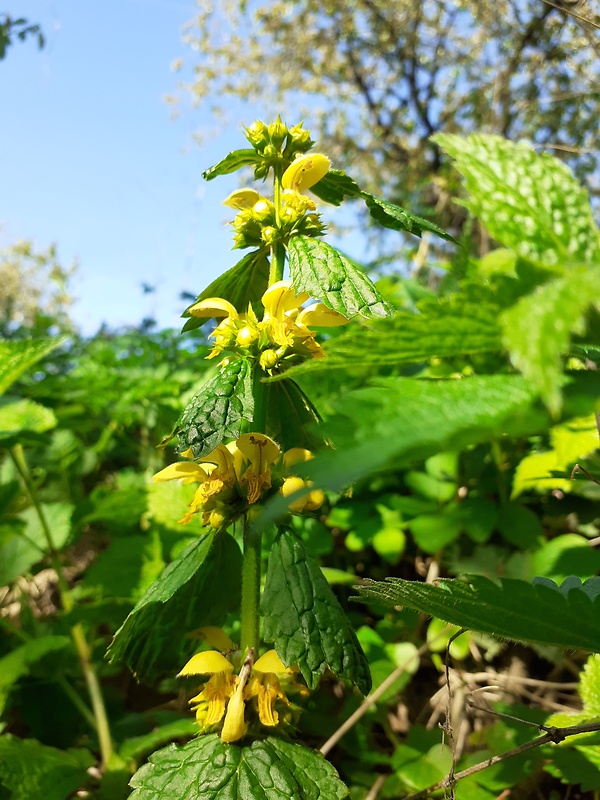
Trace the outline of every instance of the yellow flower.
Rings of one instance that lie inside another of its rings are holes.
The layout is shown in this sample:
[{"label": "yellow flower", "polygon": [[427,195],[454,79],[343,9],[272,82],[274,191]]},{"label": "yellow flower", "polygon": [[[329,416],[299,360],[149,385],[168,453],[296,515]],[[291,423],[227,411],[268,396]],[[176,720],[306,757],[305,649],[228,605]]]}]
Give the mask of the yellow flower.
[{"label": "yellow flower", "polygon": [[237,210],[251,208],[262,199],[257,191],[250,189],[245,189],[241,188],[231,193],[222,203],[224,205]]},{"label": "yellow flower", "polygon": [[326,156],[316,153],[308,153],[295,159],[282,176],[282,187],[285,189],[290,189],[301,192],[313,186],[326,175],[330,167],[330,161]]},{"label": "yellow flower", "polygon": [[[323,491],[319,489],[314,490],[312,489],[289,504],[290,510],[296,512],[317,510],[323,505],[325,498]],[[302,448],[292,448],[283,454],[283,463],[284,467],[288,472],[292,468],[294,464],[306,462],[313,459],[313,455],[309,450]],[[296,476],[291,475],[286,477],[279,491],[286,498],[295,494],[305,488],[310,489],[312,484]]]},{"label": "yellow flower", "polygon": [[239,677],[237,677],[235,690],[228,704],[225,719],[221,733],[221,740],[227,743],[232,743],[241,739],[244,735],[247,728],[244,717],[245,706],[244,697],[244,685]]},{"label": "yellow flower", "polygon": [[193,675],[209,674],[211,676],[201,692],[189,701],[192,708],[196,713],[196,719],[203,728],[219,723],[224,716],[227,701],[234,691],[237,679],[231,675],[234,667],[222,654],[216,651],[205,651],[195,655],[187,663],[178,675],[178,677]]},{"label": "yellow flower", "polygon": [[270,727],[276,726],[279,722],[279,715],[275,708],[276,700],[281,700],[286,706],[290,705],[287,697],[281,688],[278,676],[285,675],[293,675],[293,670],[284,666],[275,650],[269,650],[257,660],[252,669],[252,673],[245,694],[247,700],[257,697],[258,714],[260,722],[264,725]]},{"label": "yellow flower", "polygon": [[236,446],[243,457],[244,471],[239,476],[240,485],[247,485],[247,499],[249,504],[255,503],[265,491],[271,487],[271,466],[280,456],[281,452],[278,445],[268,436],[258,433],[250,433],[243,435],[237,439]]}]

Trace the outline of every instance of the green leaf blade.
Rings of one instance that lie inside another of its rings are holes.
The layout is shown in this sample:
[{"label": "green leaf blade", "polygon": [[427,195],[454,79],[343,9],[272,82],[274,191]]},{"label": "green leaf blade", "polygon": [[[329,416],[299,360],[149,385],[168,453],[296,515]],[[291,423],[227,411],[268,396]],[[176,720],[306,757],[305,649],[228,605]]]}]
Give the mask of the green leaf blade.
[{"label": "green leaf blade", "polygon": [[335,206],[340,206],[345,198],[349,198],[358,197],[362,195],[360,188],[352,178],[343,171],[339,170],[330,169],[326,175],[311,188],[311,192],[325,202]]},{"label": "green leaf blade", "polygon": [[165,570],[149,588],[117,632],[109,649],[108,656],[111,661],[125,662],[140,680],[151,681],[164,674],[174,675],[190,657],[195,647],[194,641],[185,638],[185,633],[203,625],[218,625],[223,622],[228,612],[238,607],[240,599],[241,567],[241,553],[235,540],[226,533],[209,533],[189,545]]},{"label": "green leaf blade", "polygon": [[326,668],[357,686],[366,695],[372,686],[367,662],[354,632],[317,563],[308,555],[301,541],[288,531],[281,531],[271,551],[261,609],[264,619],[264,639],[272,643],[286,666],[298,665],[310,689],[315,687]]},{"label": "green leaf blade", "polygon": [[424,231],[432,233],[447,241],[458,244],[455,238],[446,232],[434,223],[407,211],[401,207],[378,198],[368,193],[361,193],[371,216],[382,227],[401,232],[407,232],[420,237]]},{"label": "green leaf blade", "polygon": [[0,394],[4,393],[23,373],[57,347],[64,343],[65,337],[55,339],[44,339],[12,340],[0,341]]},{"label": "green leaf blade", "polygon": [[319,299],[327,306],[351,318],[358,315],[367,318],[392,316],[393,308],[382,296],[362,269],[356,264],[323,241],[304,236],[294,236],[290,241],[288,247],[290,271],[294,286],[297,292],[306,292],[312,297]]},{"label": "green leaf blade", "polygon": [[464,178],[469,197],[465,204],[479,218],[490,233],[500,243],[515,250],[520,256],[538,265],[564,272],[564,263],[584,262],[591,263],[598,258],[600,251],[600,238],[593,217],[588,195],[563,163],[547,154],[539,155],[525,143],[516,144],[498,136],[475,134],[466,137],[439,134],[433,138],[455,161],[455,166]]},{"label": "green leaf blade", "polygon": [[209,168],[202,173],[203,178],[208,181],[212,180],[216,177],[234,172],[246,166],[258,164],[262,160],[260,155],[253,149],[239,149],[229,153],[226,157],[213,166]]},{"label": "green leaf blade", "polygon": [[129,800],[281,800],[282,796],[303,800],[344,800],[349,792],[340,780],[334,768],[318,753],[300,745],[281,740],[271,736],[243,747],[222,742],[217,735],[206,735],[194,740],[182,747],[172,745],[153,754],[150,759],[133,777],[130,784],[134,790]]}]

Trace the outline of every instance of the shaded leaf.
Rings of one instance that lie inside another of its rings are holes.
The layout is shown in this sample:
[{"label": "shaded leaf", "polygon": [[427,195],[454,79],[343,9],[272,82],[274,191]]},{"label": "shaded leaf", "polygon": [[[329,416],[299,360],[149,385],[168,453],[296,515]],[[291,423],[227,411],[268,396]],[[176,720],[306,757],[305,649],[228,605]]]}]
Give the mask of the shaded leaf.
[{"label": "shaded leaf", "polygon": [[578,183],[565,164],[548,154],[538,154],[525,143],[514,143],[494,135],[473,134],[467,137],[439,134],[433,138],[455,161],[455,167],[464,177],[469,199],[464,203],[479,219],[497,241],[515,250],[520,256],[539,265],[563,271],[565,263],[590,262],[598,258],[600,247],[599,235],[594,221],[587,191]]},{"label": "shaded leaf", "polygon": [[316,409],[310,400],[302,390],[294,381],[285,378],[276,384],[268,386],[268,394],[269,412],[267,420],[267,434],[279,443],[283,451],[296,447],[312,450],[322,443],[322,438],[318,433],[317,428],[320,418]]},{"label": "shaded leaf", "polygon": [[314,689],[326,668],[357,686],[364,695],[370,690],[371,682],[368,665],[357,638],[319,566],[306,551],[302,542],[288,531],[281,531],[271,550],[261,608],[264,619],[263,640],[273,643],[278,654],[286,666],[298,665],[308,686]]},{"label": "shaded leaf", "polygon": [[30,674],[32,667],[51,653],[61,652],[71,648],[70,638],[63,636],[45,636],[34,640],[29,641],[13,650],[8,654],[0,658],[0,715],[4,710],[11,687],[22,677]]},{"label": "shaded leaf", "polygon": [[196,645],[192,640],[185,638],[185,633],[204,625],[218,625],[223,622],[228,612],[240,606],[241,554],[236,541],[226,533],[208,533],[188,546],[165,570],[146,592],[117,632],[107,654],[111,661],[125,662],[140,680],[151,681],[164,674],[175,674],[191,656]]},{"label": "shaded leaf", "polygon": [[243,422],[253,420],[254,407],[252,367],[249,361],[241,359],[234,359],[219,367],[218,372],[204,384],[199,393],[195,395],[181,415],[172,432],[162,443],[166,443],[176,434],[179,438],[179,453],[191,447],[195,460],[211,452],[226,438],[236,439],[241,434]]},{"label": "shaded leaf", "polygon": [[0,340],[0,394],[4,393],[23,373],[57,347],[65,342],[65,336],[53,339]]},{"label": "shaded leaf", "polygon": [[153,754],[150,759],[133,777],[130,784],[135,789],[129,800],[280,800],[284,797],[300,800],[343,800],[349,792],[339,779],[335,770],[320,754],[303,746],[272,737],[257,741],[246,747],[228,745],[215,735],[207,735],[194,740],[182,747],[172,745]]},{"label": "shaded leaf", "polygon": [[293,236],[290,241],[288,247],[291,278],[297,292],[307,292],[310,296],[320,300],[329,307],[349,317],[359,315],[367,318],[389,316],[393,315],[393,308],[382,296],[360,266],[323,241],[304,236]]},{"label": "shaded leaf", "polygon": [[40,796],[47,800],[65,800],[88,781],[87,769],[94,764],[95,760],[89,751],[82,749],[59,750],[53,747],[46,746],[32,739],[23,740],[9,735],[5,735],[0,738],[0,784],[11,791],[10,800],[31,800]]},{"label": "shaded leaf", "polygon": [[260,155],[253,149],[240,149],[231,152],[223,159],[213,166],[203,172],[202,176],[205,180],[209,181],[219,176],[231,173],[244,167],[259,163],[262,159]]},{"label": "shaded leaf", "polygon": [[390,578],[383,582],[368,581],[358,590],[366,601],[372,600],[389,607],[402,606],[428,614],[460,627],[515,641],[557,646],[566,649],[579,649],[600,652],[600,578],[593,578],[583,584],[576,579],[571,579],[560,588],[548,580],[538,580],[533,583],[518,580],[504,579],[496,583],[482,576],[468,576],[468,582],[456,579],[443,579],[436,585]]},{"label": "shaded leaf", "polygon": [[360,194],[365,201],[371,216],[382,227],[398,231],[405,231],[420,237],[424,231],[433,233],[441,238],[458,244],[457,240],[432,222],[411,213],[401,207],[375,197],[367,193]]},{"label": "shaded leaf", "polygon": [[561,388],[563,376],[561,356],[568,352],[572,333],[583,334],[585,327],[585,313],[592,304],[600,308],[600,269],[580,266],[571,269],[566,276],[539,287],[536,292],[521,299],[512,307],[503,312],[500,318],[503,334],[503,341],[513,363],[531,382],[540,393],[553,414],[557,414],[561,405]]},{"label": "shaded leaf", "polygon": [[189,315],[189,308],[199,301],[214,297],[219,297],[229,301],[238,311],[244,312],[250,302],[260,319],[262,311],[261,298],[268,286],[269,262],[265,252],[261,250],[256,250],[243,257],[240,261],[210,284],[184,312],[182,316],[188,318],[181,332],[185,332],[197,328],[204,324],[209,317],[198,317]]}]

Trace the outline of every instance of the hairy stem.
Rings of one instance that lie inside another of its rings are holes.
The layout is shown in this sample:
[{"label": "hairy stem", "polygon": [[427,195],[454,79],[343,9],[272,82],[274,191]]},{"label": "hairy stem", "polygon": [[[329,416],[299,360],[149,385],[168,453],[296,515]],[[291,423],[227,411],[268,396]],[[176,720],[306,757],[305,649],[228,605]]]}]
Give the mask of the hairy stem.
[{"label": "hairy stem", "polygon": [[243,524],[243,550],[242,583],[241,628],[241,644],[242,654],[245,658],[252,647],[257,654],[260,642],[260,620],[259,615],[261,568],[261,556],[262,534],[244,517]]}]

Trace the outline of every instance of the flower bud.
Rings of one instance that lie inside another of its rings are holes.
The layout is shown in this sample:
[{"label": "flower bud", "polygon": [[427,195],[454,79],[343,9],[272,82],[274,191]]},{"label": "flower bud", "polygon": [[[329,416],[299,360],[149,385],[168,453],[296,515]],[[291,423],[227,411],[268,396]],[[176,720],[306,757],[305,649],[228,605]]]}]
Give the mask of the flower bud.
[{"label": "flower bud", "polygon": [[275,239],[277,235],[277,229],[272,226],[267,226],[262,229],[261,236],[262,240],[263,239],[266,244],[271,244]]},{"label": "flower bud", "polygon": [[251,346],[255,342],[258,337],[258,332],[250,327],[246,326],[239,330],[236,336],[236,343],[241,347],[247,348]]},{"label": "flower bud", "polygon": [[257,120],[249,127],[244,129],[245,136],[255,149],[261,149],[267,143],[268,129],[266,124],[261,121]]},{"label": "flower bud", "polygon": [[260,365],[263,370],[269,370],[276,366],[279,362],[279,358],[275,350],[271,349],[267,349],[262,352],[260,356],[259,361]]},{"label": "flower bud", "polygon": [[284,140],[288,134],[288,128],[281,120],[280,116],[278,116],[276,121],[269,124],[268,129],[268,133],[272,143],[277,150],[280,150]]}]

